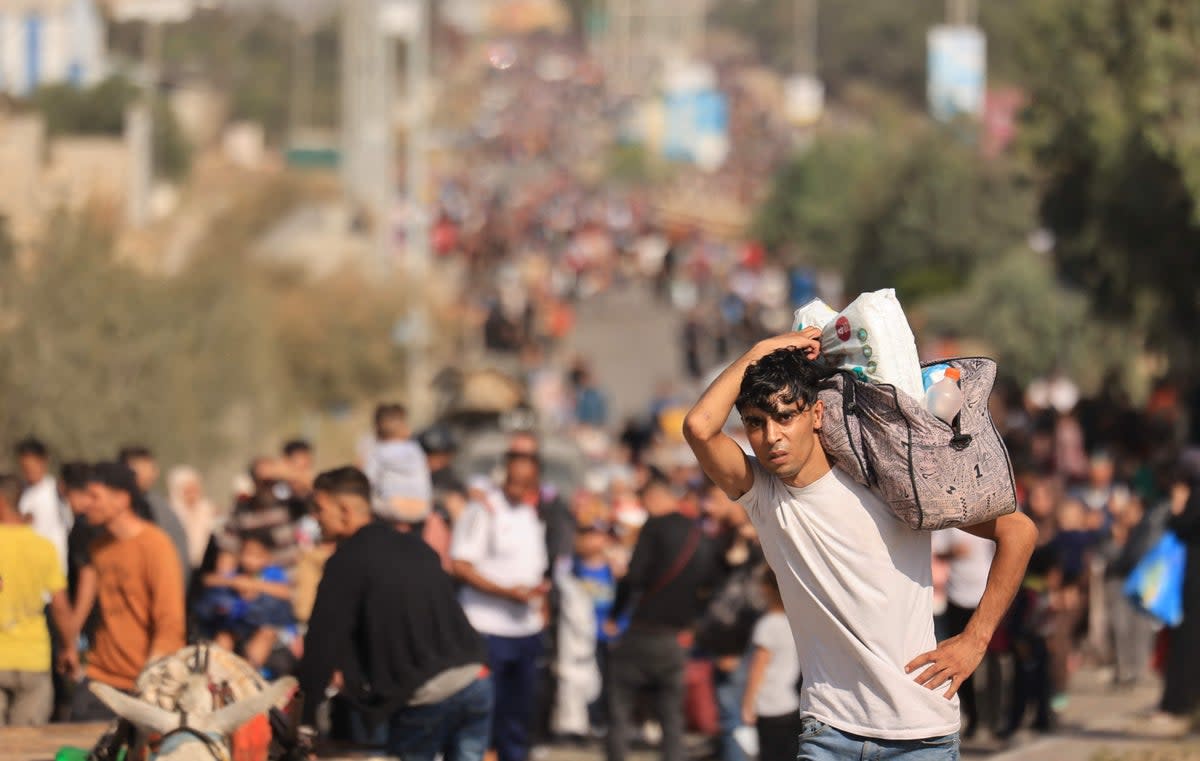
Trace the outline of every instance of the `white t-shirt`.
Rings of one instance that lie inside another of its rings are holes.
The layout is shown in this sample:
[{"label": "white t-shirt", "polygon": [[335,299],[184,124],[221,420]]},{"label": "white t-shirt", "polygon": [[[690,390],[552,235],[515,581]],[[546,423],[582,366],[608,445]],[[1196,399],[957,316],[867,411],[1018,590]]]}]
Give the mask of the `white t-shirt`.
[{"label": "white t-shirt", "polygon": [[793,713],[799,708],[800,702],[796,687],[800,677],[800,668],[795,643],[790,624],[784,612],[768,612],[758,620],[753,631],[752,645],[766,649],[770,654],[770,660],[758,692],[755,697],[755,712],[762,717],[773,717]]},{"label": "white t-shirt", "polygon": [[973,610],[977,607],[983,595],[995,550],[994,542],[958,529],[943,529],[933,533],[932,541],[934,553],[948,556],[948,574],[946,586],[946,595],[949,602],[961,608]]},{"label": "white t-shirt", "polygon": [[892,515],[886,505],[836,467],[806,488],[790,488],[751,457],[754,486],[740,499],[758,533],[767,560],[776,574],[804,676],[800,712],[849,733],[882,739],[904,740],[939,737],[959,730],[959,700],[944,698],[945,686],[932,691],[916,683],[903,667],[916,656],[934,649],[930,533],[911,530]]},{"label": "white t-shirt", "polygon": [[36,484],[30,486],[23,491],[18,504],[18,511],[23,515],[31,516],[31,526],[35,532],[49,540],[54,545],[63,573],[67,571],[67,536],[69,528],[69,511],[65,511],[60,500],[55,479],[48,475]]},{"label": "white t-shirt", "polygon": [[[526,505],[511,506],[501,493],[490,493],[487,504],[471,503],[454,526],[450,552],[453,559],[470,562],[479,573],[490,581],[504,587],[521,586],[535,587],[543,581],[548,564],[545,542],[545,527],[534,508]],[[542,631],[542,617],[538,605],[521,603],[488,594],[465,584],[460,591],[460,601],[469,621],[476,630],[484,634],[508,637],[524,637]]]}]

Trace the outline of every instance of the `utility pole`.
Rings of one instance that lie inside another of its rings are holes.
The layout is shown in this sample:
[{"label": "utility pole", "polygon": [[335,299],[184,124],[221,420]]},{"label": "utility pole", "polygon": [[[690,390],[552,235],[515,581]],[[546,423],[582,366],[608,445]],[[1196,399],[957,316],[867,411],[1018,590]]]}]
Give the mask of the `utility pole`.
[{"label": "utility pole", "polygon": [[153,151],[153,113],[161,77],[164,23],[185,21],[193,14],[193,0],[122,0],[113,6],[114,18],[119,21],[135,21],[143,23],[143,67],[144,71],[143,96],[140,103],[134,105],[127,115],[127,139],[132,155],[131,180],[127,201],[127,222],[134,227],[144,227],[150,220],[150,201],[155,173]]},{"label": "utility pole", "polygon": [[290,140],[293,145],[297,142],[300,136],[312,123],[312,95],[314,84],[314,37],[320,22],[315,0],[307,0],[306,4],[297,6],[294,16],[291,91],[289,115],[289,126]]},{"label": "utility pole", "polygon": [[416,5],[417,25],[408,41],[406,61],[409,114],[406,149],[408,209],[406,237],[407,246],[408,314],[410,333],[406,361],[408,396],[411,409],[423,402],[428,373],[429,319],[425,284],[430,272],[430,223],[428,145],[430,95],[429,91],[432,45],[432,21],[430,0],[408,0]]},{"label": "utility pole", "polygon": [[946,0],[946,17],[947,23],[953,26],[960,26],[973,25],[976,20],[976,8],[974,0]]},{"label": "utility pole", "polygon": [[344,0],[341,33],[343,98],[342,109],[342,133],[343,183],[351,199],[367,216],[371,237],[370,268],[380,279],[390,276],[392,269],[392,239],[391,220],[395,182],[395,155],[392,116],[392,82],[394,74],[394,55],[392,46],[380,29],[380,0]]}]

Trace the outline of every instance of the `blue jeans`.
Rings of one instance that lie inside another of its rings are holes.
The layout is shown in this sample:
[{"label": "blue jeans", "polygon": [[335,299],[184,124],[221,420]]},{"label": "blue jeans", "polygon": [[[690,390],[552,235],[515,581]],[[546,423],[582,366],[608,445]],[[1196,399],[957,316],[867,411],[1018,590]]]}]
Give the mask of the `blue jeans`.
[{"label": "blue jeans", "polygon": [[487,677],[478,679],[445,700],[429,705],[409,706],[399,710],[390,717],[388,727],[387,753],[406,761],[433,761],[438,754],[442,754],[445,761],[481,761],[487,749],[489,729],[494,698],[491,680]]},{"label": "blue jeans", "polygon": [[524,637],[506,637],[486,635],[485,639],[495,692],[495,707],[492,723],[492,746],[497,750],[498,761],[526,761],[530,748],[530,732],[536,704],[537,662],[543,649],[541,633]]},{"label": "blue jeans", "polygon": [[[842,761],[846,759],[865,761],[955,761],[959,760],[959,736],[958,732],[940,737],[912,740],[885,740],[865,737],[843,732],[806,715],[801,721],[800,744],[799,753],[795,761]],[[775,761],[773,758],[761,761]]]},{"label": "blue jeans", "polygon": [[718,739],[720,761],[747,761],[747,756],[734,738],[734,731],[742,724],[741,713],[742,701],[747,678],[748,658],[741,657],[735,670],[724,672],[714,666],[713,676],[720,728]]}]

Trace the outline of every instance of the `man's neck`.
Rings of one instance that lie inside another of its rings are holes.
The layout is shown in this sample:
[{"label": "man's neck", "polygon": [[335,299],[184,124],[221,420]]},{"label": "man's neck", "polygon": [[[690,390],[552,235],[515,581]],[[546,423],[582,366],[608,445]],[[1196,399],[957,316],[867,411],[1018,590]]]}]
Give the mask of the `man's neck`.
[{"label": "man's neck", "polygon": [[129,539],[138,536],[144,529],[147,523],[132,512],[127,512],[115,517],[105,525],[106,530],[115,538],[119,540]]}]

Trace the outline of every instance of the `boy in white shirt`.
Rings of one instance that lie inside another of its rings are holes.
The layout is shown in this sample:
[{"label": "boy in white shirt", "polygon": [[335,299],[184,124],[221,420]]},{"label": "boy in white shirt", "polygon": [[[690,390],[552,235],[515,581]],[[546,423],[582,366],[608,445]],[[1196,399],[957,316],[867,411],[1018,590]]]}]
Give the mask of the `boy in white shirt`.
[{"label": "boy in white shirt", "polygon": [[797,757],[800,728],[799,698],[797,687],[801,674],[795,643],[774,572],[766,568],[762,580],[763,593],[768,605],[767,611],[756,623],[752,636],[753,648],[742,708],[743,722],[756,727],[758,739],[758,758],[762,761],[793,761]]}]

